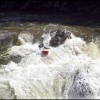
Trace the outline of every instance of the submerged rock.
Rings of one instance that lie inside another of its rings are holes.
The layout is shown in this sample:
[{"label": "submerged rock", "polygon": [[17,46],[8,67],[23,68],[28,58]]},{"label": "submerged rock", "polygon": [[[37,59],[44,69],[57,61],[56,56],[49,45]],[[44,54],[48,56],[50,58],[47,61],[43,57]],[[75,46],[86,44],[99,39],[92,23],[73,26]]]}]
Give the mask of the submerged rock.
[{"label": "submerged rock", "polygon": [[63,43],[65,43],[63,42],[67,39],[71,39],[71,35],[70,37],[71,33],[69,32],[65,32],[58,29],[56,32],[55,36],[51,38],[50,42],[50,46],[54,46],[55,47]]},{"label": "submerged rock", "polygon": [[16,55],[11,55],[10,58],[13,62],[18,63],[21,61],[22,57],[23,56],[19,55],[14,56]]}]

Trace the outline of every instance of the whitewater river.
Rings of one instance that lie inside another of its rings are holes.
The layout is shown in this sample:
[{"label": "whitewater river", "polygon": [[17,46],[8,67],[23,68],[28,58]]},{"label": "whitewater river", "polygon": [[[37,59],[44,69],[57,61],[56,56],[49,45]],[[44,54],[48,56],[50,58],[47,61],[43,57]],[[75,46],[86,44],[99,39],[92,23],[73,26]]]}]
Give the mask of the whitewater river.
[{"label": "whitewater river", "polygon": [[[0,65],[0,99],[74,99],[95,99],[99,98],[100,100],[100,36],[98,32],[97,33],[95,28],[94,28],[83,26],[78,26],[64,25],[49,23],[36,23],[28,22],[20,23],[16,22],[8,21],[9,17],[4,19],[2,17],[2,20],[8,22],[4,24],[2,22],[0,25],[0,32],[16,32],[20,34],[29,34],[24,37],[29,39],[26,42],[25,39],[21,36],[23,35],[19,35],[19,40],[22,44],[18,46],[14,46],[11,48],[9,48],[9,54],[12,55],[20,55],[23,57],[20,63],[16,63],[12,61],[11,61],[6,65]],[[49,33],[52,29],[53,30],[59,29],[71,32],[72,39],[66,39],[66,41],[61,45],[57,47],[50,47],[49,45],[50,37]],[[42,50],[43,49],[38,48],[39,42],[38,42],[41,37],[43,37],[43,42],[49,47],[48,52],[49,50],[49,54],[47,56],[43,56],[41,52]],[[34,37],[34,42],[31,41],[33,37],[30,34],[32,33]],[[20,20],[17,17],[16,20]]]}]

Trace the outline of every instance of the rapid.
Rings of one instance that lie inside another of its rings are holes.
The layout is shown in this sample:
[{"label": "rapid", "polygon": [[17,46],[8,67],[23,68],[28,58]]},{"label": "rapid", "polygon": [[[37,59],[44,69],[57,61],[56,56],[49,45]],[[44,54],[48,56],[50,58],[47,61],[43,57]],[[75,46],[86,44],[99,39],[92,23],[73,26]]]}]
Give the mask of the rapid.
[{"label": "rapid", "polygon": [[[19,34],[19,39],[22,44],[23,45],[18,46],[14,46],[10,48],[9,49],[9,54],[12,55],[20,55],[23,57],[20,63],[16,63],[12,61],[11,61],[6,65],[0,65],[0,99],[96,99],[100,98],[100,42],[98,38],[100,38],[99,35],[96,39],[94,43],[94,41],[90,42],[86,42],[83,38],[73,35],[75,34],[70,30],[69,29],[65,31],[70,31],[71,33],[71,39],[66,39],[66,41],[62,44],[57,47],[53,47],[49,46],[50,36],[50,32],[44,33],[42,36],[44,44],[49,47],[48,52],[49,50],[49,54],[46,56],[42,55],[41,51],[42,51],[42,47],[41,49],[38,47],[39,43],[39,41],[34,42],[36,43],[28,42],[26,42]],[[54,24],[50,24],[51,27]],[[44,29],[45,30],[46,26]]]}]

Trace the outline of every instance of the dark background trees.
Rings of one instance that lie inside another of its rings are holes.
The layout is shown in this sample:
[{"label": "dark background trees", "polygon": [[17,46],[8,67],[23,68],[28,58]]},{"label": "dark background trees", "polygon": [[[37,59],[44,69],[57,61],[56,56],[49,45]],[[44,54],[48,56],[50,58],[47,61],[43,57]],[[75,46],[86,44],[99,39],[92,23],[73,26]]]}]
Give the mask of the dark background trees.
[{"label": "dark background trees", "polygon": [[100,16],[99,17],[100,7],[100,1],[98,0],[19,0],[21,1],[17,0],[0,0],[0,10],[1,12],[12,11],[16,11],[32,13],[57,13],[68,14],[66,15],[71,14],[78,14],[82,16],[88,16],[86,17],[91,16],[97,18],[99,18]]},{"label": "dark background trees", "polygon": [[0,10],[7,11],[22,10],[31,11],[35,12],[33,11],[67,11],[67,13],[80,12],[78,11],[82,12],[81,11],[85,12],[89,12],[93,13],[94,12],[98,12],[99,9],[100,11],[100,1],[98,0],[99,1],[95,0],[53,0],[55,1],[49,0],[19,0],[21,1],[17,0],[0,0]]}]

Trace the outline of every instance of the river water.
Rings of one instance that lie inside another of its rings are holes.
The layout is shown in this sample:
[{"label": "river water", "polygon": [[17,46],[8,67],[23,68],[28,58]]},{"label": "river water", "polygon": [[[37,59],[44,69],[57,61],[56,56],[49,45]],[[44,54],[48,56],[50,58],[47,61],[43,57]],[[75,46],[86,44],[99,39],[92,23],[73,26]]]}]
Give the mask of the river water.
[{"label": "river water", "polygon": [[[19,34],[19,38],[22,44],[18,46],[14,46],[9,50],[9,54],[13,54],[14,55],[18,54],[22,56],[24,56],[23,57],[20,63],[16,63],[12,61],[11,61],[6,65],[1,65],[0,70],[0,99],[74,99],[95,99],[100,98],[100,44],[100,37],[99,33],[100,31],[98,27],[81,26],[75,25],[74,26],[70,25],[64,25],[52,23],[48,23],[26,22],[22,22],[20,21],[21,17],[12,18],[14,19],[7,17],[1,19],[0,29],[0,33],[5,32],[16,32],[20,34],[33,34],[35,43],[31,41],[31,37],[28,38],[28,41],[25,41]],[[61,45],[57,47],[50,47],[48,44],[49,44],[50,39],[49,32],[58,29],[58,28],[67,31],[71,32],[72,39],[66,39],[66,41]],[[43,50],[38,48],[39,42],[40,38],[41,39],[41,35],[44,39],[43,42],[47,45],[48,45],[49,49],[48,48],[49,53],[47,56],[43,56],[41,52]]]}]

